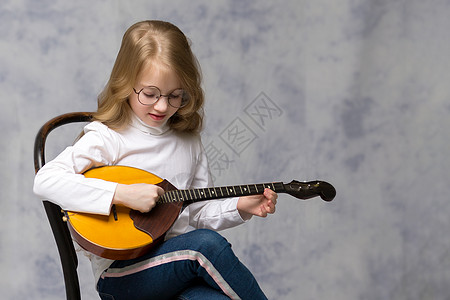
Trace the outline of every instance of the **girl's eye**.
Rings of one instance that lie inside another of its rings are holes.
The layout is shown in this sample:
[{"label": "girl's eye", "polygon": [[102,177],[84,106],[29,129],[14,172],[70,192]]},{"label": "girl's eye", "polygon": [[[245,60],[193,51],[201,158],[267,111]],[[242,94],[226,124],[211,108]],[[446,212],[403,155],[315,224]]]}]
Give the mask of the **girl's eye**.
[{"label": "girl's eye", "polygon": [[169,95],[169,98],[175,100],[179,99],[180,97],[181,99],[181,94],[173,94]]},{"label": "girl's eye", "polygon": [[145,93],[144,92],[145,97],[150,98],[156,98],[156,94],[152,93],[151,94]]}]

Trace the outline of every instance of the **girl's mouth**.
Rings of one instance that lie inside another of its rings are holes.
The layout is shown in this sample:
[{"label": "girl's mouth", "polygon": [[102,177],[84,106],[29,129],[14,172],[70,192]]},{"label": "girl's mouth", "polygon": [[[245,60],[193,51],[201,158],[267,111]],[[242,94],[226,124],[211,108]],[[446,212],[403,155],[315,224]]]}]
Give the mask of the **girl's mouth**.
[{"label": "girl's mouth", "polygon": [[160,121],[164,119],[165,117],[165,115],[160,115],[152,114],[150,113],[149,115],[152,119],[156,121]]}]

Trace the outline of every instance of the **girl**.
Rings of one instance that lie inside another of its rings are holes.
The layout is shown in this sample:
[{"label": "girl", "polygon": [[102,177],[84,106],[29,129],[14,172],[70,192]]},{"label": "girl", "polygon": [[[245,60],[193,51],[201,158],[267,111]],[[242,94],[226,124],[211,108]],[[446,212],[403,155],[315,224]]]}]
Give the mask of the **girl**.
[{"label": "girl", "polygon": [[[51,200],[66,210],[108,215],[113,205],[121,205],[143,212],[150,211],[164,192],[161,187],[149,184],[136,184],[126,185],[85,177],[81,174],[90,168],[108,165],[124,165],[143,169],[166,179],[179,189],[202,188],[211,186],[206,157],[199,134],[202,124],[203,95],[199,66],[186,37],[175,25],[160,21],[144,21],[131,26],[126,32],[109,80],[99,98],[97,111],[94,115],[94,121],[85,127],[83,136],[40,170],[35,179],[34,192],[41,197]],[[102,299],[227,299],[266,299],[253,276],[234,254],[229,243],[216,232],[243,223],[254,215],[264,217],[275,211],[277,194],[268,188],[262,195],[198,202],[185,207],[167,234],[163,243],[137,259],[115,261],[99,257],[89,252],[99,294]]]}]

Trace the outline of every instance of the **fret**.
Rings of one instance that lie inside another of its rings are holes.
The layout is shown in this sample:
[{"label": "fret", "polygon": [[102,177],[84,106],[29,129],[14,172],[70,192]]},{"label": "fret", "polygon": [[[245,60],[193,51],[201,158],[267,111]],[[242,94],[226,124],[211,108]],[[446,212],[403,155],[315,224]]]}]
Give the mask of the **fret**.
[{"label": "fret", "polygon": [[258,185],[260,190],[259,189],[259,193],[263,193],[265,188],[266,188],[264,184],[260,184]]},{"label": "fret", "polygon": [[199,188],[194,190],[196,191],[195,196],[194,202],[195,201],[205,199],[205,195],[204,188]]},{"label": "fret", "polygon": [[249,191],[249,195],[253,195],[255,193],[254,190],[254,186],[252,185],[248,185]]},{"label": "fret", "polygon": [[241,192],[241,194],[243,197],[246,193],[246,189],[245,186],[241,185],[238,186]]},{"label": "fret", "polygon": [[279,190],[276,186],[277,183],[275,182],[272,183],[273,189],[275,192],[279,191]]},{"label": "fret", "polygon": [[267,187],[263,184],[260,184],[259,187],[261,190],[260,189],[259,193],[263,193],[265,188]]},{"label": "fret", "polygon": [[277,182],[273,184],[275,185],[275,191],[278,192],[285,192],[285,188],[283,183],[281,182]]},{"label": "fret", "polygon": [[264,184],[257,184],[257,190],[258,194],[264,193],[263,192],[265,187]]},{"label": "fret", "polygon": [[264,184],[265,186],[265,188],[270,188],[268,189],[274,190],[273,185],[274,184],[268,183]]},{"label": "fret", "polygon": [[198,190],[199,195],[199,199],[205,199],[206,195],[205,193],[205,189],[203,188]]},{"label": "fret", "polygon": [[250,188],[247,184],[246,187],[247,191],[247,195],[250,195],[251,193]]},{"label": "fret", "polygon": [[214,188],[208,188],[206,189],[208,193],[207,197],[208,195],[208,198],[216,198],[216,196]]},{"label": "fret", "polygon": [[198,198],[200,200],[205,199],[205,193],[204,188],[201,188],[197,189],[197,200]]},{"label": "fret", "polygon": [[205,188],[205,195],[207,199],[211,199],[211,188]]},{"label": "fret", "polygon": [[240,186],[243,197],[245,195],[248,195],[248,191],[247,187],[246,187],[242,185]]},{"label": "fret", "polygon": [[209,195],[211,199],[217,199],[216,193],[216,189],[214,188],[209,188],[208,191],[209,191]]},{"label": "fret", "polygon": [[165,193],[163,196],[163,203],[167,203],[171,201],[170,194],[171,193]]},{"label": "fret", "polygon": [[163,195],[164,197],[164,201],[165,199],[164,203],[171,202],[172,202],[171,197],[171,193],[172,192],[168,191]]},{"label": "fret", "polygon": [[182,192],[181,190],[177,190],[175,193],[177,197],[177,201],[179,202],[183,201],[183,197]]},{"label": "fret", "polygon": [[168,202],[174,202],[174,198],[173,191],[170,191],[166,192],[167,196],[166,198]]},{"label": "fret", "polygon": [[181,202],[182,200],[183,199],[179,196],[181,196],[179,191],[177,190],[178,191],[174,191],[175,197],[176,195],[177,202]]},{"label": "fret", "polygon": [[200,199],[201,192],[200,189],[194,189],[192,190],[194,195],[194,199]]},{"label": "fret", "polygon": [[166,196],[165,198],[166,194],[164,194],[159,198],[158,202],[162,203],[166,203]]},{"label": "fret", "polygon": [[169,191],[167,195],[168,195],[167,200],[170,202],[174,202],[175,200],[175,198],[174,200],[175,196],[173,192],[174,191]]},{"label": "fret", "polygon": [[248,186],[247,184],[244,188],[244,190],[248,196],[250,193],[250,191]]},{"label": "fret", "polygon": [[173,201],[172,196],[172,195],[171,191],[169,191],[164,194],[166,202],[167,204],[167,202],[171,202]]},{"label": "fret", "polygon": [[203,188],[200,190],[200,196],[199,194],[200,199],[207,199],[207,195],[205,190],[207,189]]},{"label": "fret", "polygon": [[177,195],[176,191],[170,191],[169,197],[170,195],[170,202],[175,202],[179,201],[177,199]]},{"label": "fret", "polygon": [[233,187],[232,186],[228,186],[228,188],[227,188],[229,192],[230,197],[231,196],[234,196],[235,193]]}]

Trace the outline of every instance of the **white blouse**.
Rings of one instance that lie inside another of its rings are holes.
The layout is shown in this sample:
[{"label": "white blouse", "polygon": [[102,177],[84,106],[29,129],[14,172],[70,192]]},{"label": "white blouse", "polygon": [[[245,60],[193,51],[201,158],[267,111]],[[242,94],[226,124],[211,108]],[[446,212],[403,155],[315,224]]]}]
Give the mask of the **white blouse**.
[{"label": "white blouse", "polygon": [[[206,155],[201,142],[200,136],[174,132],[166,126],[159,128],[150,127],[134,116],[131,124],[126,130],[118,132],[111,129],[99,122],[92,122],[84,128],[85,135],[72,146],[67,148],[53,160],[45,164],[36,175],[34,185],[34,191],[41,199],[45,199],[57,204],[65,210],[109,215],[117,183],[110,182],[93,178],[86,178],[81,174],[93,167],[109,165],[121,165],[139,168],[147,171],[167,180],[179,189],[202,188],[212,186]],[[188,232],[197,228],[205,228],[218,231],[236,226],[245,222],[241,217],[237,209],[237,197],[223,200],[213,200],[198,202],[187,206],[182,212],[166,235],[166,240],[175,236]],[[114,261],[99,257],[89,253],[96,282],[102,273]]]}]

